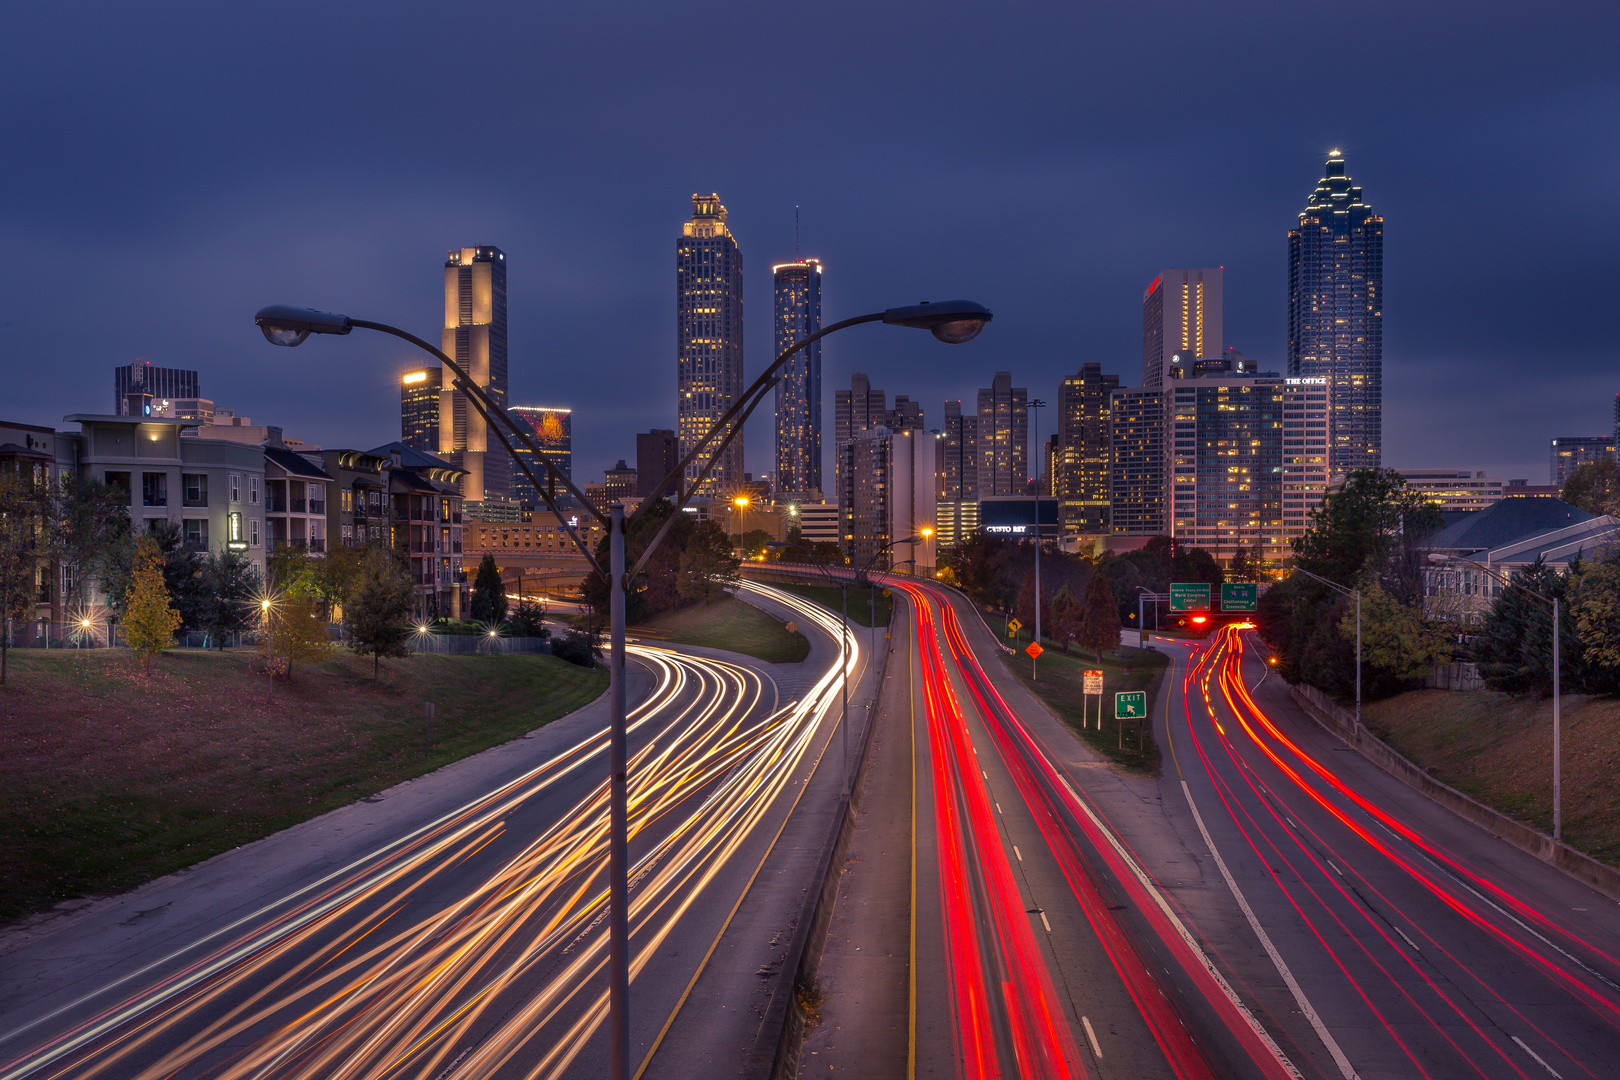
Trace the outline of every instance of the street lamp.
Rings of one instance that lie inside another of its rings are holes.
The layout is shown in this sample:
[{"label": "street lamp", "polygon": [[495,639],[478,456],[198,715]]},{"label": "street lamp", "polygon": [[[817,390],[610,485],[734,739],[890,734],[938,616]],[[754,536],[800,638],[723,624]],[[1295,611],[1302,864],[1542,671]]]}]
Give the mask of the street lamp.
[{"label": "street lamp", "polygon": [[[1035,398],[1027,403],[1037,457],[1036,470],[1037,479],[1034,506],[1035,553],[1034,570],[1034,594],[1035,626],[1033,642],[1036,651],[1040,649],[1042,602],[1040,576],[1041,533],[1040,512],[1041,487],[1039,479],[1044,461],[1038,433],[1038,409],[1046,407],[1046,402]],[[1032,681],[1037,681],[1037,658],[1032,651],[1031,657],[1032,669]]]},{"label": "street lamp", "polygon": [[[956,345],[974,340],[993,317],[991,310],[972,301],[957,300],[893,308],[840,321],[806,336],[784,350],[728,408],[652,491],[676,491],[674,509],[647,544],[634,567],[625,568],[625,533],[651,510],[656,500],[646,499],[627,520],[622,502],[611,503],[607,517],[591,503],[529,433],[506,414],[454,359],[424,340],[397,327],[326,312],[279,305],[262,308],[254,320],[271,344],[296,347],[313,334],[348,335],[355,326],[395,336],[435,356],[455,377],[451,385],[463,393],[544,500],[589,565],[608,582],[610,610],[610,812],[609,925],[610,1080],[628,1079],[628,984],[629,978],[625,646],[625,598],[628,584],[647,564],[688,502],[704,484],[723,452],[779,380],[779,372],[794,355],[823,336],[870,321],[928,330],[940,341]],[[603,567],[507,437],[507,430],[515,434],[549,475],[605,526],[610,538],[609,566]],[[697,472],[686,483],[687,469],[695,467]]]},{"label": "street lamp", "polygon": [[1506,577],[1488,565],[1439,553],[1431,553],[1428,557],[1430,562],[1441,564],[1458,563],[1474,567],[1503,586],[1509,588],[1517,588],[1550,608],[1552,620],[1553,747],[1553,839],[1561,843],[1561,701],[1560,620],[1561,601],[1556,597],[1549,597],[1523,583],[1516,577]]},{"label": "street lamp", "polygon": [[733,497],[732,501],[737,513],[738,525],[738,546],[739,556],[745,558],[747,553],[743,551],[744,544],[745,512],[751,500],[745,495]]},{"label": "street lamp", "polygon": [[1362,642],[1361,597],[1359,589],[1350,589],[1296,566],[1294,570],[1333,589],[1342,595],[1353,598],[1356,606],[1356,698],[1355,721],[1358,743],[1361,736],[1362,727],[1361,718],[1362,684]]}]

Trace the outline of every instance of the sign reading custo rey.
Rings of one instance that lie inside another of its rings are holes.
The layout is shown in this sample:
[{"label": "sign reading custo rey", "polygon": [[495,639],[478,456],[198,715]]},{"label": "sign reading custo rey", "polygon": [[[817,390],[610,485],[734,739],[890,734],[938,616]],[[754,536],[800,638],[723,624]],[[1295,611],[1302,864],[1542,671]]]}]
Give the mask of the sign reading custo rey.
[{"label": "sign reading custo rey", "polygon": [[1220,604],[1222,612],[1240,611],[1245,612],[1253,612],[1257,609],[1258,587],[1255,583],[1226,583],[1221,585]]},{"label": "sign reading custo rey", "polygon": [[1131,718],[1142,719],[1146,717],[1146,692],[1142,691],[1116,692],[1115,715],[1117,719]]},{"label": "sign reading custo rey", "polygon": [[1174,612],[1208,612],[1211,606],[1211,586],[1207,583],[1172,583],[1169,587],[1169,611]]}]

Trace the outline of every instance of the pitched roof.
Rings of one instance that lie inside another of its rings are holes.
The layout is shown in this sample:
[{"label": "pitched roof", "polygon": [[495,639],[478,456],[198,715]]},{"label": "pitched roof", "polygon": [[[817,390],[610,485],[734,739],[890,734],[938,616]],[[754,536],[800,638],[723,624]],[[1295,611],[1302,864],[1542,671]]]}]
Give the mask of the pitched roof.
[{"label": "pitched roof", "polygon": [[1561,500],[1547,497],[1505,497],[1487,508],[1470,514],[1440,530],[1428,538],[1423,546],[1431,551],[1476,552],[1500,547],[1591,520],[1593,515]]},{"label": "pitched roof", "polygon": [[409,447],[398,440],[373,449],[367,452],[380,457],[389,458],[397,451],[400,455],[401,465],[405,468],[432,468],[452,470],[458,472],[466,471],[440,458]]},{"label": "pitched roof", "polygon": [[266,458],[291,475],[307,477],[313,479],[334,480],[331,476],[302,456],[288,449],[266,446],[264,450]]}]

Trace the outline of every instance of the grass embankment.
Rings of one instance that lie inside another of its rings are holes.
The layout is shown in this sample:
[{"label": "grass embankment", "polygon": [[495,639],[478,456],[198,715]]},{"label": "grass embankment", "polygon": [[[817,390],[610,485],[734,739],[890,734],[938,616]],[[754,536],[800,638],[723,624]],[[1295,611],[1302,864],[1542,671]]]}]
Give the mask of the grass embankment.
[{"label": "grass embankment", "polygon": [[784,625],[757,608],[728,595],[707,605],[699,603],[661,613],[641,624],[627,629],[632,637],[715,648],[742,653],[773,663],[795,663],[804,660],[809,651],[809,642],[802,633],[787,631]]},{"label": "grass embankment", "polygon": [[[1070,726],[1093,750],[1125,766],[1155,773],[1162,756],[1153,735],[1152,720],[1162,677],[1169,661],[1161,652],[1122,648],[1119,655],[1105,654],[1100,663],[1093,655],[1063,654],[1055,643],[1043,641],[1044,652],[1038,660],[1039,680],[1032,680],[1030,658],[1021,651],[1002,657],[1010,672]],[[1147,690],[1148,719],[1139,724],[1128,718],[1122,726],[1114,717],[1114,694],[1120,691]],[[1102,670],[1104,674],[1100,730],[1098,726],[1098,698],[1083,698],[1083,671]],[[1083,707],[1090,720],[1082,724]]]},{"label": "grass embankment", "polygon": [[[850,588],[848,595],[849,617],[851,624],[869,627],[874,625],[872,610],[874,602],[876,611],[875,625],[888,626],[893,606],[892,598],[881,589],[876,590],[865,588]],[[828,585],[807,585],[770,582],[771,587],[803,597],[822,606],[838,616],[842,613],[843,601],[842,590]]]},{"label": "grass embankment", "polygon": [[[1487,691],[1419,690],[1363,705],[1363,719],[1369,729],[1439,780],[1549,834],[1552,830],[1552,732],[1550,699],[1524,698]],[[1620,701],[1579,695],[1562,696],[1563,839],[1572,846],[1606,862],[1620,866]]]},{"label": "grass embankment", "polygon": [[[0,725],[7,747],[0,759],[0,919],[9,919],[78,896],[122,891],[524,734],[593,700],[608,688],[606,670],[581,668],[542,654],[491,657],[422,655],[384,661],[380,681],[371,681],[371,660],[336,651],[328,661],[300,666],[292,683],[279,683],[267,702],[268,682],[253,651],[175,651],[155,658],[148,672],[125,650],[42,652],[12,651],[9,685],[0,688]],[[436,704],[430,742],[425,740],[424,702]]]}]

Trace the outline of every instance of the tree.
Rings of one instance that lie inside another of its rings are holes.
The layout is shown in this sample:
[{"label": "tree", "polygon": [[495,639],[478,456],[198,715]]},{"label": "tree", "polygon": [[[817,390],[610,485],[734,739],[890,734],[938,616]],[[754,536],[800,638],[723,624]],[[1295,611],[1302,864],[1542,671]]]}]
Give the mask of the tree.
[{"label": "tree", "polygon": [[[173,605],[180,615],[183,627],[200,627],[204,625],[211,599],[207,577],[207,554],[200,549],[187,543],[179,525],[165,520],[154,520],[139,540],[149,539],[155,544],[160,557],[164,582]],[[103,584],[116,612],[120,609],[132,583],[136,560],[137,541],[115,547],[109,554],[108,563],[103,575]]]},{"label": "tree", "polygon": [[725,587],[735,580],[739,562],[732,553],[731,545],[717,522],[699,522],[690,534],[680,555],[677,582],[677,594],[686,601],[701,600],[705,605],[723,594]]},{"label": "tree", "polygon": [[[1037,625],[1035,601],[1035,577],[1032,564],[1029,572],[1024,575],[1013,609],[1016,618],[1030,629],[1033,636]],[[1047,631],[1050,623],[1050,601],[1047,596],[1042,595],[1039,624],[1043,633]],[[1049,582],[1043,582],[1042,594],[1049,593]]]},{"label": "tree", "polygon": [[208,601],[203,614],[202,626],[211,636],[216,648],[224,649],[228,638],[250,628],[255,614],[255,597],[261,593],[263,584],[258,570],[244,552],[225,550],[208,557],[204,567],[208,591]]},{"label": "tree", "polygon": [[1514,692],[1533,691],[1550,694],[1552,625],[1550,604],[1526,591],[1561,600],[1560,643],[1562,674],[1567,684],[1577,681],[1581,644],[1567,599],[1571,574],[1561,574],[1545,564],[1539,555],[1535,562],[1509,579],[1524,588],[1509,586],[1501,588],[1474,639],[1474,652],[1481,676],[1493,688]]},{"label": "tree", "polygon": [[93,579],[99,580],[106,592],[112,593],[106,580],[109,571],[128,557],[120,557],[132,544],[128,507],[128,492],[93,479],[77,478],[68,481],[57,502],[56,520],[60,523],[56,534],[55,555],[61,568],[64,585],[62,602],[83,601],[84,584]]},{"label": "tree", "polygon": [[1263,549],[1258,540],[1252,548],[1240,545],[1234,552],[1229,569],[1229,576],[1236,581],[1257,581],[1263,566]]},{"label": "tree", "polygon": [[278,673],[291,680],[296,663],[314,660],[327,652],[329,643],[326,625],[317,600],[307,593],[284,594],[267,610],[263,649],[272,679]]},{"label": "tree", "polygon": [[507,620],[511,634],[515,637],[525,637],[550,638],[550,632],[544,625],[545,610],[540,602],[532,598],[520,598],[510,612]]},{"label": "tree", "polygon": [[[1066,581],[1053,598],[1050,605],[1050,636],[1061,643],[1064,653],[1068,655],[1070,642],[1078,638],[1081,626],[1081,604]],[[1102,578],[1103,574],[1095,574],[1093,579]]]},{"label": "tree", "polygon": [[[1403,684],[1428,675],[1435,665],[1450,660],[1450,648],[1446,637],[1424,622],[1419,609],[1402,603],[1385,591],[1375,575],[1367,574],[1361,583],[1362,658],[1365,669],[1375,677]],[[1353,643],[1356,631],[1356,613],[1353,605],[1346,605],[1338,622],[1339,637]]]},{"label": "tree", "polygon": [[1620,511],[1620,466],[1614,459],[1606,458],[1580,465],[1567,478],[1561,493],[1562,500],[1594,515],[1614,514]]},{"label": "tree", "polygon": [[1620,562],[1602,561],[1582,568],[1571,584],[1571,613],[1583,650],[1584,679],[1587,689],[1600,693],[1613,693],[1620,688]]},{"label": "tree", "polygon": [[1347,587],[1370,565],[1381,575],[1383,586],[1406,603],[1421,595],[1422,560],[1416,545],[1442,523],[1439,511],[1423,494],[1407,487],[1404,477],[1393,470],[1369,469],[1349,472],[1341,489],[1326,496],[1320,506],[1312,511],[1309,529],[1293,543],[1298,566]]},{"label": "tree", "polygon": [[47,483],[18,469],[7,468],[0,472],[0,685],[4,684],[7,673],[9,645],[16,627],[27,620],[40,596],[41,574],[49,572],[48,553],[54,519]]},{"label": "tree", "polygon": [[1108,582],[1107,576],[1099,573],[1093,575],[1085,595],[1077,637],[1081,648],[1093,651],[1100,662],[1103,651],[1117,649],[1121,628],[1117,606]]},{"label": "tree", "polygon": [[131,583],[125,598],[124,628],[127,643],[141,658],[143,665],[149,668],[152,656],[173,645],[175,634],[182,624],[181,614],[171,605],[169,591],[164,581],[164,558],[155,539],[147,535],[137,543]]},{"label": "tree", "polygon": [[381,547],[369,547],[359,561],[350,599],[344,609],[345,623],[349,636],[349,647],[358,654],[372,656],[374,661],[374,679],[378,678],[382,656],[408,656],[407,642],[412,632],[409,622],[414,596],[414,586],[409,575],[398,559]]},{"label": "tree", "polygon": [[470,601],[470,614],[474,621],[500,623],[505,621],[509,609],[503,582],[493,556],[486,553],[482,558],[475,576]]},{"label": "tree", "polygon": [[361,563],[369,552],[375,549],[387,551],[381,544],[337,544],[321,557],[308,557],[302,565],[302,577],[309,592],[323,602],[329,622],[342,618],[344,607],[358,583]]}]

